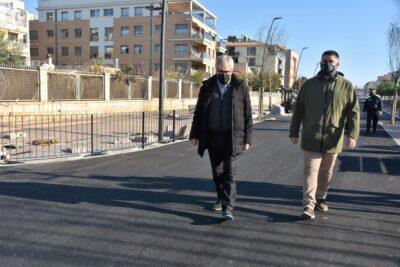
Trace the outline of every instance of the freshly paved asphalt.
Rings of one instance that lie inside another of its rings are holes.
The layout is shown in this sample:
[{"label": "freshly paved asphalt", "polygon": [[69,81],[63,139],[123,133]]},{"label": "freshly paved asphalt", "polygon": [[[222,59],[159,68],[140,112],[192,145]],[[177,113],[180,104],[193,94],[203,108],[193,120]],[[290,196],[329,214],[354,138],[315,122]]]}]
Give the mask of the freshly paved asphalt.
[{"label": "freshly paved asphalt", "polygon": [[191,144],[185,142],[132,154],[62,163],[0,168],[0,266],[229,266],[313,265],[318,266],[400,266],[400,149],[380,127],[376,136],[361,137],[357,150],[342,153],[337,164],[329,196],[330,210],[326,213],[317,212],[317,219],[310,222],[299,221],[302,177],[302,156],[299,148],[290,144],[288,138],[288,118],[258,124],[254,132],[254,144],[251,151],[241,156],[239,162],[237,207],[234,212],[236,219],[233,223],[220,221],[220,214],[209,211],[208,206],[215,198],[208,157],[199,158]]}]

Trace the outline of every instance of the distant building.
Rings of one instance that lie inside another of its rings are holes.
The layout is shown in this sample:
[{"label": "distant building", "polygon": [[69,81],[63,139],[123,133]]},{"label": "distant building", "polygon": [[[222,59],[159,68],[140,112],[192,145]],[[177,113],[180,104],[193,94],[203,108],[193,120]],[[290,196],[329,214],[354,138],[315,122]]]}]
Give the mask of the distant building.
[{"label": "distant building", "polygon": [[287,88],[291,88],[293,87],[293,83],[298,79],[298,70],[299,56],[297,52],[292,49],[287,49],[286,52],[286,61],[285,80],[284,87]]},{"label": "distant building", "polygon": [[[266,45],[259,41],[252,40],[247,36],[229,36],[227,39],[227,53],[232,56],[235,62],[240,65],[246,65],[254,72],[262,68],[261,67],[263,62],[263,56]],[[271,72],[276,73],[281,75],[281,86],[288,88],[290,88],[297,77],[295,73],[297,67],[298,57],[297,53],[293,50],[286,50],[285,48],[278,45],[269,46],[271,52],[267,59],[265,68]],[[246,66],[241,69],[247,70]]]},{"label": "distant building", "polygon": [[[159,6],[160,1],[154,0],[68,0],[39,0],[38,5],[39,19],[33,22],[30,30],[31,36],[36,37],[31,40],[32,60],[44,61],[49,54],[53,54],[53,62],[57,65],[77,65],[86,64],[94,60],[102,59],[108,65],[112,65],[116,59],[121,64],[131,64],[138,74],[149,74],[151,61],[152,74],[156,73],[159,69],[161,18],[159,10],[154,12],[153,26],[150,30],[150,11],[147,7],[152,4]],[[219,40],[216,28],[217,18],[214,14],[196,0],[168,0],[168,14],[166,20],[166,31],[165,66],[166,70],[179,71],[188,74],[198,71],[203,71],[211,74],[215,73],[215,59],[218,52],[225,53],[225,45],[223,41]],[[150,33],[152,33],[152,44],[150,48]]]},{"label": "distant building", "polygon": [[22,52],[23,60],[27,66],[30,62],[29,35],[29,19],[32,15],[25,11],[25,6],[23,0],[0,0],[0,32],[4,34],[4,38],[8,39],[9,42],[17,45],[22,48]]}]

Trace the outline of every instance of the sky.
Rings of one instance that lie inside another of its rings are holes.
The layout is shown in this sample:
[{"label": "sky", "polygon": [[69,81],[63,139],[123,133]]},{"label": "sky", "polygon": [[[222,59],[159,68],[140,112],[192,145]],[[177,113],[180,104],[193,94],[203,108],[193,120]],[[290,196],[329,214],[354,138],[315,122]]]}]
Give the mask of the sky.
[{"label": "sky", "polygon": [[[283,17],[283,19],[275,22],[277,26],[284,28],[287,33],[286,48],[295,49],[299,54],[303,47],[310,47],[303,54],[299,68],[299,75],[309,78],[313,76],[317,64],[323,51],[331,49],[336,50],[340,56],[340,69],[355,86],[363,86],[366,82],[376,80],[377,76],[388,73],[386,36],[389,25],[396,18],[400,19],[400,0],[334,0],[328,1],[312,0],[197,0],[218,17],[217,24],[218,34],[224,37],[234,34],[239,35],[245,34],[255,39],[260,26],[264,25],[268,27],[274,17]],[[37,0],[25,0],[28,11],[34,12],[37,5]]]}]

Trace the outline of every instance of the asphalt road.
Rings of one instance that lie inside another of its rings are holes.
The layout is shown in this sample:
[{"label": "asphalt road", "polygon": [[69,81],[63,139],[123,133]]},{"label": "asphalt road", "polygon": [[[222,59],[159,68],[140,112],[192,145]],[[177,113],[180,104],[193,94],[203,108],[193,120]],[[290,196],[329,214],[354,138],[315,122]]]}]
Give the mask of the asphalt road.
[{"label": "asphalt road", "polygon": [[253,148],[239,159],[237,207],[234,212],[235,222],[221,222],[220,214],[208,210],[209,204],[214,202],[215,198],[208,157],[199,158],[188,141],[155,149],[124,155],[53,164],[0,168],[0,266],[236,266],[296,266],[400,266],[400,149],[380,127],[376,136],[361,137],[357,150],[342,153],[337,163],[329,198],[330,209],[328,213],[318,212],[316,220],[307,222],[297,220],[301,210],[302,161],[300,148],[290,144],[288,138],[288,119],[280,119],[256,125]]}]

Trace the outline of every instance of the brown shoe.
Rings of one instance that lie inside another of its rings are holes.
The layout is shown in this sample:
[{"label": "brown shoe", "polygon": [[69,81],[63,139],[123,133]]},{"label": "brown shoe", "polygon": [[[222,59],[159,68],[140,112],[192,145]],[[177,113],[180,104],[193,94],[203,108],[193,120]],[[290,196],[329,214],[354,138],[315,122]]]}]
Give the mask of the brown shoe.
[{"label": "brown shoe", "polygon": [[316,210],[321,211],[327,212],[328,210],[328,206],[327,202],[323,199],[319,199],[318,198],[317,203],[315,207]]},{"label": "brown shoe", "polygon": [[306,207],[308,208],[305,208],[303,212],[300,216],[300,217],[302,220],[306,220],[315,219],[315,217],[313,209]]}]

